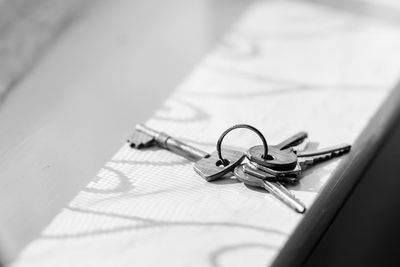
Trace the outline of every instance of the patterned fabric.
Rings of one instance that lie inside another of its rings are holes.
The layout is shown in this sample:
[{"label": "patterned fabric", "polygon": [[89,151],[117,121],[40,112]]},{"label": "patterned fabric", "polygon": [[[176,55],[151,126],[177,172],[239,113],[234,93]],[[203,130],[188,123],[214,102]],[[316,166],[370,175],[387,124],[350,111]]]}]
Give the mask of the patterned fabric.
[{"label": "patterned fabric", "polygon": [[[395,25],[307,2],[287,1],[270,1],[256,3],[202,62],[146,124],[212,153],[219,134],[233,124],[246,123],[258,127],[271,145],[299,131],[306,130],[312,141],[317,141],[322,147],[344,142],[354,142],[390,92],[398,77],[400,62],[400,36]],[[209,183],[201,179],[193,170],[193,163],[163,149],[133,150],[127,145],[120,149],[88,185],[52,222],[39,238],[28,246],[14,265],[20,266],[266,266],[272,262],[303,216],[294,212],[264,191],[248,188],[234,179],[227,179]],[[342,159],[338,158],[322,164],[306,172],[298,185],[288,188],[309,207]],[[255,134],[242,130],[230,133],[223,145],[243,149],[260,142]]]}]

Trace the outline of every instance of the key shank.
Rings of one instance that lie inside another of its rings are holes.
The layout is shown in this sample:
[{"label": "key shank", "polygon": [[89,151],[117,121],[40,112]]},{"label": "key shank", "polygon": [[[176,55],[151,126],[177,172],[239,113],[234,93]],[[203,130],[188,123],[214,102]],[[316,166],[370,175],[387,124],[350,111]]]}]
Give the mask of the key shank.
[{"label": "key shank", "polygon": [[207,153],[190,145],[184,143],[178,140],[163,132],[159,132],[152,129],[142,124],[136,125],[136,130],[146,134],[153,137],[156,143],[160,146],[170,151],[186,158],[192,161],[196,162],[203,158],[211,156]]}]

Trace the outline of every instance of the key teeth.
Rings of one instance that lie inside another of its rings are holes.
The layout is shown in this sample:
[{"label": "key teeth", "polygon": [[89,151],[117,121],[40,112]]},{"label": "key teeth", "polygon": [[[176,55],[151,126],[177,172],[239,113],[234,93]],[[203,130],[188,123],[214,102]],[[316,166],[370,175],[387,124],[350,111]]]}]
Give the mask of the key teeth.
[{"label": "key teeth", "polygon": [[317,163],[325,161],[335,157],[337,157],[350,151],[350,147],[347,147],[340,150],[331,152],[331,153],[324,155],[318,156],[313,159],[313,163]]},{"label": "key teeth", "polygon": [[132,142],[130,142],[132,141],[128,139],[127,141],[129,144],[131,148],[141,149],[145,146],[144,145],[143,143],[136,144]]},{"label": "key teeth", "polygon": [[130,145],[131,148],[140,149],[148,147],[151,147],[154,143],[155,142],[154,138],[151,137],[144,133],[140,132],[137,130],[136,130],[128,137],[127,141]]}]

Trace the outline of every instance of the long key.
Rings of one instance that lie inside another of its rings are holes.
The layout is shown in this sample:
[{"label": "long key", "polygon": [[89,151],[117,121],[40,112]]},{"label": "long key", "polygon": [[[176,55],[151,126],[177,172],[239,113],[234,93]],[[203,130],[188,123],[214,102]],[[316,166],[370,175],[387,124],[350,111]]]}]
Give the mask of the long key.
[{"label": "long key", "polygon": [[129,137],[128,142],[130,143],[131,147],[140,149],[142,148],[151,146],[155,143],[159,146],[166,149],[171,151],[192,161],[198,161],[203,158],[211,156],[208,153],[189,145],[182,142],[163,132],[159,132],[146,126],[142,124],[136,126],[134,133]]},{"label": "long key", "polygon": [[225,164],[219,161],[218,154],[216,151],[211,154],[184,143],[163,132],[159,132],[144,125],[140,124],[136,126],[135,130],[128,140],[132,148],[143,149],[141,148],[150,147],[156,144],[160,147],[169,150],[194,162],[195,162],[194,170],[207,181],[211,181],[219,178],[233,171],[233,169],[243,161],[245,157],[245,154],[239,151],[227,149],[224,149],[224,157],[229,164]]},{"label": "long key", "polygon": [[234,169],[234,173],[237,179],[248,185],[258,187],[264,188],[266,190],[289,207],[295,211],[299,213],[305,213],[306,209],[305,205],[299,200],[289,191],[281,184],[278,182],[271,182],[267,180],[261,179],[249,174],[245,173],[244,170],[245,164],[241,164]]}]

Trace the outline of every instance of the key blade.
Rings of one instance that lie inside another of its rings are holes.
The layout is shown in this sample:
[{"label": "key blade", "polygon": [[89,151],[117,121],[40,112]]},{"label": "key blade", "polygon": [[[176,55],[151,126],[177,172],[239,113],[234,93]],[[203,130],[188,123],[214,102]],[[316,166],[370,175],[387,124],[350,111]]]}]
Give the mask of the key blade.
[{"label": "key blade", "polygon": [[301,213],[305,212],[305,204],[299,199],[290,191],[283,185],[282,184],[278,182],[277,184],[282,190],[284,192],[290,196],[295,200],[304,208],[303,212],[299,212]]},{"label": "key blade", "polygon": [[129,137],[127,141],[130,145],[132,148],[140,149],[153,146],[155,141],[155,139],[147,134],[139,131],[136,128],[131,135]]},{"label": "key blade", "polygon": [[245,157],[245,153],[239,151],[223,148],[223,158],[228,161],[228,165],[224,166],[218,156],[217,150],[207,157],[203,158],[196,162],[194,166],[194,170],[202,177],[207,181],[212,181],[224,176],[231,172],[240,164],[241,164]]},{"label": "key blade", "polygon": [[305,205],[299,200],[289,191],[282,185],[277,182],[271,182],[267,180],[262,179],[247,173],[245,171],[246,164],[241,164],[234,169],[234,173],[237,179],[241,181],[245,184],[251,186],[264,188],[267,191],[272,195],[294,210],[299,213],[304,213],[306,209]]},{"label": "key blade", "polygon": [[[341,145],[335,146],[336,150],[332,147],[324,150],[329,151],[331,151],[325,154],[315,154],[315,152],[314,151],[309,154],[313,154],[316,156],[311,156],[305,157],[304,154],[305,156],[307,152],[302,152],[302,156],[299,157],[299,163],[302,169],[304,169],[310,166],[321,162],[326,161],[335,157],[337,157],[347,153],[351,150],[351,146],[346,144],[345,145]],[[323,150],[318,150],[318,151],[322,151]]]},{"label": "key blade", "polygon": [[264,180],[264,188],[269,192],[279,199],[288,206],[294,210],[299,213],[303,213],[307,210],[304,204],[289,191],[282,185],[278,182],[274,183]]},{"label": "key blade", "polygon": [[297,157],[310,157],[322,155],[327,155],[332,153],[336,153],[338,152],[342,154],[345,153],[349,152],[351,149],[351,145],[347,144],[340,144],[338,145],[326,148],[316,150],[312,151],[305,151],[297,152]]},{"label": "key blade", "polygon": [[277,145],[274,146],[278,148],[278,149],[282,150],[301,144],[308,136],[309,135],[305,132],[300,132],[290,137]]}]

